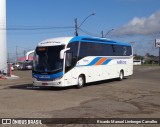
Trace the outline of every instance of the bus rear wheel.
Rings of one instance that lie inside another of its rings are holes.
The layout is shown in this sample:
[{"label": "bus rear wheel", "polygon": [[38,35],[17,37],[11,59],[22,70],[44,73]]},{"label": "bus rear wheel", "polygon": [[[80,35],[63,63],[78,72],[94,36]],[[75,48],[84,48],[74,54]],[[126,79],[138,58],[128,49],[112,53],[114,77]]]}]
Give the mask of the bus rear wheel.
[{"label": "bus rear wheel", "polygon": [[122,69],[119,74],[119,79],[118,77],[119,81],[122,81],[124,78],[124,73]]},{"label": "bus rear wheel", "polygon": [[78,81],[77,88],[82,88],[83,87],[85,83],[85,79],[83,75],[81,75],[78,77]]}]

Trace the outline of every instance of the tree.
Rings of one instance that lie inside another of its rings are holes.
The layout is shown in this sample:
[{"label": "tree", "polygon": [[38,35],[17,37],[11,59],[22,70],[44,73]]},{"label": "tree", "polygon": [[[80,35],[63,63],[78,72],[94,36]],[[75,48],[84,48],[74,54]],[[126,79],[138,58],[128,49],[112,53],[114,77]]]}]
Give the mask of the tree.
[{"label": "tree", "polygon": [[144,57],[140,55],[134,54],[134,59],[137,60],[143,60],[144,58]]}]

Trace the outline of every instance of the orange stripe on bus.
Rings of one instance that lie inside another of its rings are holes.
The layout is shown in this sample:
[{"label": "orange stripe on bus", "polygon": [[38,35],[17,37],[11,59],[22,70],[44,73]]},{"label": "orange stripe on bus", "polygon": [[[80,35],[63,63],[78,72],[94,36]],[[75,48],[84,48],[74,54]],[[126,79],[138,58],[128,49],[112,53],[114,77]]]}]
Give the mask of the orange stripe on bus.
[{"label": "orange stripe on bus", "polygon": [[107,58],[102,58],[94,65],[101,65],[105,60],[106,62]]}]

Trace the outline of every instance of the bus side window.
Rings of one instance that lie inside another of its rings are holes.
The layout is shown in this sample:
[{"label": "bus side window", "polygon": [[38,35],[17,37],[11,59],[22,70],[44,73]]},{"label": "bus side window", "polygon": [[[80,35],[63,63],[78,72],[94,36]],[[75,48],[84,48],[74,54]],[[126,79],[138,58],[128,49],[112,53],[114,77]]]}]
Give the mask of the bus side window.
[{"label": "bus side window", "polygon": [[68,72],[70,70],[76,65],[77,61],[78,57],[77,59],[78,47],[78,42],[72,42],[68,44],[67,48],[70,48],[70,50],[66,52],[66,61],[65,68],[65,72]]},{"label": "bus side window", "polygon": [[115,47],[114,45],[111,45],[112,47],[113,54],[116,52]]},{"label": "bus side window", "polygon": [[73,58],[77,57],[78,49],[78,42],[71,42],[73,43],[69,43],[67,47],[67,48],[71,48],[70,49],[69,51],[73,53]]},{"label": "bus side window", "polygon": [[123,46],[123,55],[126,56],[127,54],[127,47]]},{"label": "bus side window", "polygon": [[132,47],[130,46],[125,47],[127,48],[127,56],[133,55],[132,54]]},{"label": "bus side window", "polygon": [[66,52],[66,61],[65,66],[68,67],[72,66],[72,55],[74,55],[70,52]]}]

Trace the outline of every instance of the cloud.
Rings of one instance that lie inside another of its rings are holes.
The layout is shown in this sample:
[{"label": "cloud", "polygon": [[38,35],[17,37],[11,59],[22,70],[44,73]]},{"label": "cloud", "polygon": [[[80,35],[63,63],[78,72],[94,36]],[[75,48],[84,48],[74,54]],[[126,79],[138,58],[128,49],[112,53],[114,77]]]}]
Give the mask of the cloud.
[{"label": "cloud", "polygon": [[113,34],[117,36],[124,35],[131,35],[129,36],[136,35],[148,35],[160,33],[160,11],[158,11],[146,18],[144,17],[141,18],[135,17],[127,24],[123,25],[123,26],[116,30],[115,30]]}]

